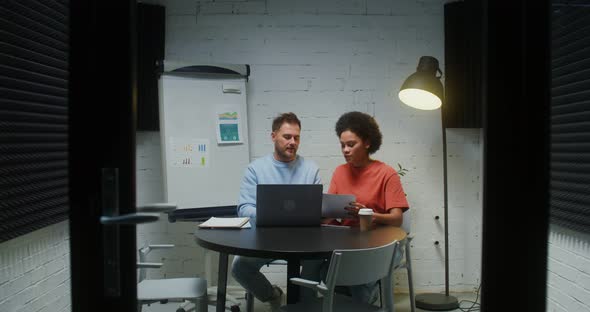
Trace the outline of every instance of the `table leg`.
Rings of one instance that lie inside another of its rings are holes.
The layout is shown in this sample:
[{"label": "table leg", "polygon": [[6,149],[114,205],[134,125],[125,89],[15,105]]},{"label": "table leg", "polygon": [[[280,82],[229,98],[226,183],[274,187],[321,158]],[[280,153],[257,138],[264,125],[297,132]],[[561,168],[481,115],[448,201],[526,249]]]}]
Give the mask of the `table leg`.
[{"label": "table leg", "polygon": [[228,261],[228,254],[220,252],[219,257],[217,292],[216,312],[225,312],[226,294],[227,279]]},{"label": "table leg", "polygon": [[294,304],[298,302],[299,298],[299,286],[295,285],[296,284],[291,283],[289,279],[295,277],[300,277],[300,259],[288,259],[287,276],[287,304]]}]

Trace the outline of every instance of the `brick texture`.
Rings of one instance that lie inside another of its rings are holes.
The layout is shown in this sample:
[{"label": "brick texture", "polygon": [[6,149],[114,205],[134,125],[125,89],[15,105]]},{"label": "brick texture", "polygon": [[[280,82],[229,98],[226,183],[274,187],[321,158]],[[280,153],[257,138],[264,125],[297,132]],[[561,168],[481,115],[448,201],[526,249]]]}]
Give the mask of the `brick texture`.
[{"label": "brick texture", "polygon": [[557,312],[566,311],[590,311],[590,236],[569,230],[553,224],[550,228],[548,251],[547,300],[547,311]]},{"label": "brick texture", "polygon": [[68,222],[64,221],[0,244],[0,311],[11,312],[37,311],[58,312],[71,311],[70,284],[70,255]]}]

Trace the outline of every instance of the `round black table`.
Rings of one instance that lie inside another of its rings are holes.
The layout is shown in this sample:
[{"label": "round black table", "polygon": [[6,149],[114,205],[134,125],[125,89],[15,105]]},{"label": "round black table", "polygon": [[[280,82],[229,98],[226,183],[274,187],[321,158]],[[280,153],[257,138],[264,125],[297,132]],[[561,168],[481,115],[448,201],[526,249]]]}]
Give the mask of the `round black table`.
[{"label": "round black table", "polygon": [[[396,240],[401,241],[406,237],[406,233],[401,228],[392,226],[378,226],[367,232],[361,232],[356,228],[326,226],[310,227],[255,227],[255,220],[251,220],[252,228],[246,229],[198,229],[195,233],[197,243],[202,247],[220,252],[219,261],[217,303],[217,312],[224,311],[225,307],[228,261],[228,254],[274,259],[283,259],[288,261],[287,278],[299,277],[300,261],[306,259],[318,259],[330,257],[333,251],[337,249],[359,249],[383,246]],[[287,303],[293,303],[297,301],[299,294],[298,287],[287,282]]]}]

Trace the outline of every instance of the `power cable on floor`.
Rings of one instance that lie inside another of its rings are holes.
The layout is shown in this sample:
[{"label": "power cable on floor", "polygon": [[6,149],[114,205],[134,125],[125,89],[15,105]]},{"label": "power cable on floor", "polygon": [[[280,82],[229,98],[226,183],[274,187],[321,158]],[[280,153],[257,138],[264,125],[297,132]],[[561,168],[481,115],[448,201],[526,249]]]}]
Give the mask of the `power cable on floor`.
[{"label": "power cable on floor", "polygon": [[[480,287],[481,289],[481,283],[478,287],[475,301],[465,300],[461,300],[459,303],[459,309],[464,312],[471,312],[480,311],[480,303],[477,302],[479,297]],[[463,303],[471,304],[471,306],[469,307],[461,307],[462,302]]]}]

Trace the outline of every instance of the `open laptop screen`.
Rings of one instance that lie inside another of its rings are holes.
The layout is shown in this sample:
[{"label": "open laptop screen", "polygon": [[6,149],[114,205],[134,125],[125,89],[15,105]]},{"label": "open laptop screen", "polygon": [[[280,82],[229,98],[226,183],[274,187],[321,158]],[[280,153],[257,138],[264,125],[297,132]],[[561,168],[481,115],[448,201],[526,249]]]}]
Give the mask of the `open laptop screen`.
[{"label": "open laptop screen", "polygon": [[322,190],[323,190],[323,184],[259,184],[257,187],[257,197],[256,208],[257,212],[256,223],[257,226],[319,226],[321,222]]}]

